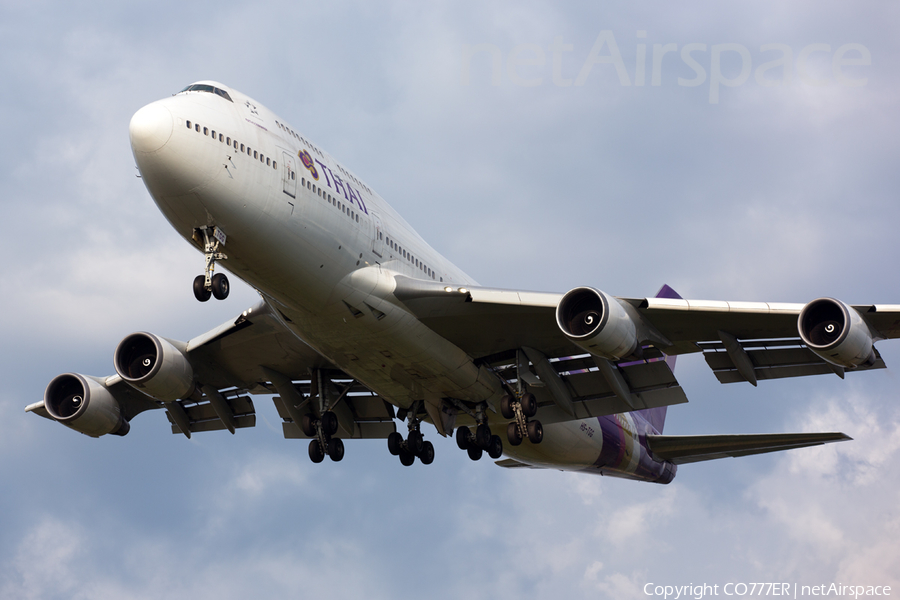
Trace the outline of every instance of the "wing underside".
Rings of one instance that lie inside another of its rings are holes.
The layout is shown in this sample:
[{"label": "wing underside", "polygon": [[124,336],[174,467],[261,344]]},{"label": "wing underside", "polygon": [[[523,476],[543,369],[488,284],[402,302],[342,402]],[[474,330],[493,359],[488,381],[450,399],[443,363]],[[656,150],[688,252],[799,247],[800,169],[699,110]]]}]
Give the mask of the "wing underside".
[{"label": "wing underside", "polygon": [[580,355],[548,358],[534,349],[525,347],[524,351],[506,353],[489,358],[485,361],[506,384],[509,389],[516,389],[521,378],[537,399],[542,422],[547,424],[684,403],[689,400],[659,350],[646,348],[644,360],[602,364],[589,355]]}]

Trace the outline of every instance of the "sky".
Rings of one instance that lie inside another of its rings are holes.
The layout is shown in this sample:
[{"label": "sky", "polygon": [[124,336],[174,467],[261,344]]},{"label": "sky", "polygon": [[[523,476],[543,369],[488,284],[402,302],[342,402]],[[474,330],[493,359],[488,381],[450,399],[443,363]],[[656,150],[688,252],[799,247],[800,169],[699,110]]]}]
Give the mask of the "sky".
[{"label": "sky", "polygon": [[141,330],[184,341],[234,317],[257,300],[256,292],[235,279],[228,300],[199,304],[189,289],[203,258],[171,229],[137,177],[126,131],[133,112],[196,81],[213,78],[250,95],[347,165],[400,212],[430,244],[485,286],[561,292],[585,284],[625,298],[653,295],[664,282],[691,299],[798,302],[829,295],[853,304],[900,303],[898,171],[900,70],[896,2],[728,2],[429,2],[67,2],[0,2],[0,279],[0,599],[232,599],[252,597],[534,597],[647,598],[656,586],[711,585],[758,582],[892,586],[900,594],[900,379],[900,342],[879,343],[887,371],[722,386],[698,355],[679,358],[676,373],[691,402],[669,409],[666,434],[844,431],[855,441],[817,448],[683,466],[667,487],[553,471],[508,471],[485,460],[475,463],[431,430],[437,456],[432,465],[403,468],[380,441],[348,441],[343,462],[312,465],[303,442],[285,440],[271,399],[256,396],[256,428],[174,437],[161,410],[139,415],[127,436],[92,439],[23,411],[60,372],[111,375],[113,349],[125,335]]}]

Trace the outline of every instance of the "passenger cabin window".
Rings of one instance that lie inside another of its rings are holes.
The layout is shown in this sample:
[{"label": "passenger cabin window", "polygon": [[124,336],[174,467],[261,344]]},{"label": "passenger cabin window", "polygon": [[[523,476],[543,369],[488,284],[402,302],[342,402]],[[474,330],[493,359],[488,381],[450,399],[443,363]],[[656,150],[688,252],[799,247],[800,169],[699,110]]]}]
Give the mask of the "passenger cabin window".
[{"label": "passenger cabin window", "polygon": [[[225,143],[230,147],[232,146],[232,138],[225,136],[222,132],[218,133],[214,130],[211,130],[207,127],[202,127],[198,124],[187,120],[185,122],[188,129],[192,128],[197,132],[201,132],[205,135],[211,136],[213,140]],[[253,151],[250,147],[246,147],[247,154],[254,158],[258,158],[260,162],[277,170],[277,162],[257,151]],[[235,150],[240,149],[243,153],[245,146],[234,139],[233,146]],[[291,172],[291,179],[295,179],[295,175]]]}]

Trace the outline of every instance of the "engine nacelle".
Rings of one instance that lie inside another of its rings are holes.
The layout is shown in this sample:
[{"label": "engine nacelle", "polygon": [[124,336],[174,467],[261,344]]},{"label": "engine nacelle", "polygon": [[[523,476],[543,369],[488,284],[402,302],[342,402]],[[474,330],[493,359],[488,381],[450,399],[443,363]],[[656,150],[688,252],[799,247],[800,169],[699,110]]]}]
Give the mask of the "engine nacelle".
[{"label": "engine nacelle", "polygon": [[639,341],[636,324],[626,310],[616,299],[601,291],[587,287],[579,287],[571,290],[564,295],[556,308],[556,319],[559,327],[568,338],[591,354],[603,358],[617,360],[633,354],[638,348]]},{"label": "engine nacelle", "polygon": [[69,427],[92,437],[99,437],[106,434],[126,435],[130,428],[129,423],[125,420],[118,402],[103,384],[93,378],[71,373],[56,376],[48,385],[44,395],[44,406],[52,418]]},{"label": "engine nacelle", "polygon": [[130,335],[123,339],[116,349],[114,359],[116,371],[127,383],[158,400],[170,402],[189,397],[195,389],[193,369],[184,352],[168,340],[145,332],[139,332]]},{"label": "engine nacelle", "polygon": [[829,363],[850,369],[865,365],[871,365],[876,361],[871,332],[866,322],[856,310],[840,301],[830,298],[821,298],[808,303],[801,311],[798,321],[798,328],[801,339],[813,352]]}]

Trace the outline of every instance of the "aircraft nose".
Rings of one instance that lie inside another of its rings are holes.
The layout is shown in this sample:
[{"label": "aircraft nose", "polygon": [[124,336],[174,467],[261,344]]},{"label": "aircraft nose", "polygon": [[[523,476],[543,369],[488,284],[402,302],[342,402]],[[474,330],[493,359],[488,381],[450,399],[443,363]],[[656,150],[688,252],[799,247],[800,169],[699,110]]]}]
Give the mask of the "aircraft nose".
[{"label": "aircraft nose", "polygon": [[155,152],[164,146],[171,137],[174,126],[174,120],[170,111],[159,103],[152,103],[142,108],[134,114],[130,122],[129,129],[131,144],[134,152],[149,153]]}]

